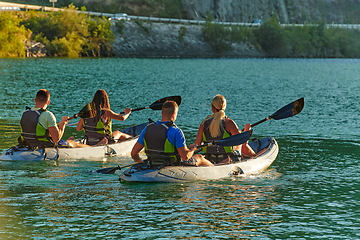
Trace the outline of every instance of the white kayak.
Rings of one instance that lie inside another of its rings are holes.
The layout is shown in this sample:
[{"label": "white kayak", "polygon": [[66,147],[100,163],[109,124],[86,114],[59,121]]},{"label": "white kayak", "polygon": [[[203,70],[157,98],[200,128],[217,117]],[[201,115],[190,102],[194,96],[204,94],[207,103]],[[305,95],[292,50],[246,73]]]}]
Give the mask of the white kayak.
[{"label": "white kayak", "polygon": [[100,146],[96,146],[84,148],[50,147],[46,148],[42,148],[35,150],[29,150],[28,148],[24,147],[17,146],[10,148],[6,151],[0,156],[0,160],[7,161],[29,161],[48,160],[71,159],[103,158],[107,156],[122,155],[126,155],[130,153],[133,146],[136,142],[142,130],[146,127],[148,123],[142,123],[144,124],[137,125],[121,130],[119,130],[134,137],[127,140],[116,143]]},{"label": "white kayak", "polygon": [[274,138],[270,137],[249,142],[249,144],[257,153],[256,157],[244,159],[239,159],[239,161],[231,164],[210,166],[168,166],[158,169],[152,169],[146,166],[139,164],[135,165],[123,172],[120,177],[120,181],[131,182],[187,182],[199,180],[206,180],[217,179],[240,175],[254,174],[262,172],[270,166],[276,158],[278,153],[278,144]]}]

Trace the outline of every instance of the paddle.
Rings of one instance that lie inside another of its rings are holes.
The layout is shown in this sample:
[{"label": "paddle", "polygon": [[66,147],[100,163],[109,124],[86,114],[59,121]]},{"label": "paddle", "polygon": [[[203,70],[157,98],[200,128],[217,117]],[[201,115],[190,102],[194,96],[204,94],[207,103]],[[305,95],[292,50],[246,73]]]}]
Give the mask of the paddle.
[{"label": "paddle", "polygon": [[[230,137],[220,140],[213,141],[202,145],[197,146],[198,149],[208,146],[214,145],[225,146],[234,146],[242,144],[249,140],[251,133],[251,131],[247,131],[242,133],[230,136]],[[119,170],[125,167],[128,167],[139,163],[133,163],[131,164],[122,166],[118,166],[110,168],[107,168],[96,170],[97,173],[106,174],[111,174],[115,173],[116,170]]]},{"label": "paddle", "polygon": [[[175,101],[179,107],[180,103],[181,105],[181,96],[170,96],[158,100],[151,104],[150,106],[137,108],[131,110],[131,112],[139,111],[145,109],[151,108],[153,110],[161,110],[162,108],[163,103],[167,101],[168,100]],[[126,112],[122,112],[119,114],[123,114]]]},{"label": "paddle", "polygon": [[121,166],[119,165],[115,167],[108,168],[104,168],[102,169],[96,170],[97,173],[106,174],[111,174],[115,173],[116,170],[121,170],[123,168],[128,167],[139,163],[134,162],[134,163],[126,165]]},{"label": "paddle", "polygon": [[[288,118],[296,115],[301,112],[304,107],[304,98],[301,98],[285,106],[277,111],[273,114],[264,119],[253,124],[250,126],[252,127],[256,126],[268,120],[275,119],[273,120],[278,120]],[[244,131],[244,129],[241,130]]]},{"label": "paddle", "polygon": [[75,118],[79,117],[84,118],[88,118],[90,117],[90,113],[92,109],[90,102],[89,104],[88,104],[81,109],[78,114],[74,114],[72,117],[68,118],[68,121]]},{"label": "paddle", "polygon": [[203,147],[215,145],[222,146],[235,146],[243,144],[248,141],[252,133],[252,131],[247,131],[239,134],[233,135],[226,138],[220,140],[216,140],[211,142],[206,143],[202,145],[197,146],[197,149],[203,148]]},{"label": "paddle", "polygon": [[[75,114],[71,117],[67,119],[68,121],[78,117],[84,118],[88,118],[91,117],[90,113],[92,109],[91,104],[89,103],[80,110],[79,113]],[[67,126],[77,125],[79,123],[73,123],[71,124],[67,124]],[[59,122],[58,125],[60,124]]]}]

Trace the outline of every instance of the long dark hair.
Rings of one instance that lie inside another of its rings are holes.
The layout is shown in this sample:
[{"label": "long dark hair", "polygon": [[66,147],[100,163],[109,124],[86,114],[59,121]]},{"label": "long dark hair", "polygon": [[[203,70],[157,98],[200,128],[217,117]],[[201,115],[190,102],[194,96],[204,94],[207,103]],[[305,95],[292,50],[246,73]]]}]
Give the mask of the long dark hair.
[{"label": "long dark hair", "polygon": [[[101,115],[101,110],[110,110],[110,105],[109,101],[108,96],[105,90],[101,89],[99,89],[95,94],[93,99],[92,102],[93,110],[96,110],[92,112],[95,116],[95,120],[96,122],[100,119]],[[108,120],[107,118],[106,120]]]}]

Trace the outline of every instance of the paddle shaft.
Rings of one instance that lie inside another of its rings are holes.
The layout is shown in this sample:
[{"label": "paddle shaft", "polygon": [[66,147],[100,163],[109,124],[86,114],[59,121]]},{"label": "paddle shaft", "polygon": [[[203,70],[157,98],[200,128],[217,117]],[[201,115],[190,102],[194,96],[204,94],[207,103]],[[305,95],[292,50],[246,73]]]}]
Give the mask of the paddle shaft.
[{"label": "paddle shaft", "polygon": [[[278,120],[294,116],[301,112],[304,106],[304,98],[301,98],[285,106],[277,111],[273,114],[253,124],[251,124],[251,127],[254,127],[268,120],[269,120],[273,119]],[[244,131],[244,129],[241,130]]]},{"label": "paddle shaft", "polygon": [[[75,114],[75,115],[67,119],[67,121],[69,121],[75,118],[77,118],[77,114]],[[70,124],[65,125],[67,126],[70,126],[75,125],[78,123],[74,123]],[[56,124],[59,125],[60,125],[60,121],[59,123]]]},{"label": "paddle shaft", "polygon": [[[268,117],[263,119],[253,124],[251,124],[251,127],[254,127],[266,121],[271,119],[270,116]],[[244,131],[244,130],[245,129],[241,130]]]},{"label": "paddle shaft", "polygon": [[[142,110],[150,108],[153,110],[160,110],[162,109],[162,105],[168,100],[175,101],[179,107],[180,103],[181,105],[181,96],[171,96],[167,97],[160,99],[156,101],[150,105],[145,107],[136,108],[131,110],[131,112],[139,111]],[[122,112],[119,114],[123,114],[126,112]]]},{"label": "paddle shaft", "polygon": [[[143,107],[132,109],[131,108],[131,112],[139,111],[142,110],[150,108],[150,106],[146,106],[148,107]],[[120,114],[125,114],[125,112],[121,112]]]},{"label": "paddle shaft", "polygon": [[69,121],[73,119],[78,117],[78,114],[76,114],[71,117],[67,119]]},{"label": "paddle shaft", "polygon": [[96,170],[96,172],[106,174],[111,174],[115,172],[117,170],[121,170],[122,168],[129,167],[136,164],[139,164],[135,162],[133,163],[121,166],[119,165],[115,167],[107,168]]},{"label": "paddle shaft", "polygon": [[235,146],[240,145],[246,143],[249,139],[252,133],[251,129],[250,131],[248,131],[233,135],[226,138],[220,140],[216,140],[211,142],[206,143],[202,145],[197,146],[197,149],[203,148],[203,147],[215,145],[224,146]]}]

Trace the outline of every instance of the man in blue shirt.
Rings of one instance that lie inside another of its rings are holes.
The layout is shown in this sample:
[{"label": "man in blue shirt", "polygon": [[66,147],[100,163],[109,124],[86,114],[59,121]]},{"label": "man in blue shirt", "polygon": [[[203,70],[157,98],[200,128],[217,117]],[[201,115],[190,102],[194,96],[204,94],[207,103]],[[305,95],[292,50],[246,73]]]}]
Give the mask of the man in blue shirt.
[{"label": "man in blue shirt", "polygon": [[[211,162],[205,159],[202,155],[198,154],[193,156],[194,151],[197,149],[195,144],[191,144],[188,149],[186,145],[186,141],[182,130],[173,124],[177,118],[178,106],[175,101],[166,101],[162,107],[162,120],[155,123],[149,124],[142,132],[138,140],[135,144],[132,150],[131,155],[135,162],[142,163],[142,160],[139,155],[139,153],[145,146],[145,151],[151,163],[157,162],[161,165],[177,165],[176,162],[186,164],[200,166],[214,166]],[[164,161],[164,156],[168,159]]]}]

